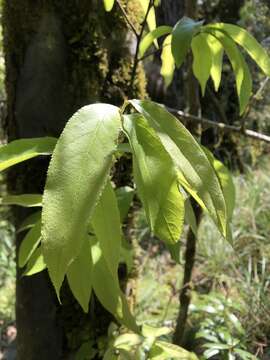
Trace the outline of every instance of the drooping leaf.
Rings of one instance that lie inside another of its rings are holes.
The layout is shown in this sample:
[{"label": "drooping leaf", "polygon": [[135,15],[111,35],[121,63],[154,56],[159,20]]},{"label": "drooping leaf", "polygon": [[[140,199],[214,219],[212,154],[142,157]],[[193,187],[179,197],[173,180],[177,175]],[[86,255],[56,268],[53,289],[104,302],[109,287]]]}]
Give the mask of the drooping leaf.
[{"label": "drooping leaf", "polygon": [[30,276],[38,273],[46,269],[47,267],[44,261],[44,259],[42,253],[41,247],[38,247],[33,253],[29,259],[29,260],[27,264],[26,269],[23,274],[23,276]]},{"label": "drooping leaf", "polygon": [[220,41],[230,61],[235,75],[236,81],[237,95],[238,93],[240,112],[241,116],[245,110],[250,98],[252,91],[252,81],[249,69],[243,56],[237,47],[232,39],[224,33],[218,30],[211,29],[208,29],[212,35]]},{"label": "drooping leaf", "polygon": [[170,155],[175,165],[179,171],[179,180],[181,184],[195,199],[201,206],[205,207],[223,235],[226,236],[227,218],[225,200],[216,174],[206,155],[197,142],[185,127],[171,114],[158,104],[146,100],[142,101],[138,100],[132,100],[131,103],[137,111],[143,114],[150,124],[155,130],[165,148]]},{"label": "drooping leaf", "polygon": [[192,50],[193,54],[193,72],[195,76],[198,80],[200,84],[203,97],[205,93],[206,84],[210,76],[210,72],[212,67],[212,55],[211,50],[208,44],[207,38],[207,34],[201,33],[193,37],[191,45]]},{"label": "drooping leaf", "polygon": [[104,6],[106,11],[109,12],[111,11],[114,5],[114,1],[116,0],[103,0]]},{"label": "drooping leaf", "polygon": [[148,124],[145,118],[138,114],[125,116],[124,121],[124,129],[130,142],[133,153],[133,161],[134,177],[137,188],[144,207],[149,225],[154,234],[167,243],[171,244],[175,243],[179,240],[182,230],[184,214],[184,203],[183,198],[177,186],[177,174],[173,163],[170,157],[164,148],[158,137]]},{"label": "drooping leaf", "polygon": [[145,53],[148,49],[153,43],[156,40],[160,37],[168,34],[171,33],[172,29],[172,27],[168,26],[160,26],[150,32],[141,40],[139,49],[140,53],[140,56],[143,57]]},{"label": "drooping leaf", "polygon": [[220,85],[222,73],[222,69],[223,55],[224,51],[221,43],[213,36],[208,33],[204,33],[207,38],[208,45],[209,45],[212,56],[212,64],[210,72],[211,77],[213,81],[215,89],[215,91],[218,91]]},{"label": "drooping leaf", "polygon": [[112,162],[112,157],[115,150],[121,122],[118,108],[107,104],[94,104],[82,108],[69,120],[57,143],[49,166],[43,199],[42,222],[42,237],[44,257],[48,267],[49,273],[57,293],[58,293],[68,267],[78,255],[87,232],[87,225],[100,195],[107,181]]},{"label": "drooping leaf", "polygon": [[181,246],[181,242],[179,241],[174,244],[166,244],[166,246],[168,250],[170,253],[172,259],[178,264],[180,264],[181,260],[181,252],[180,254]]},{"label": "drooping leaf", "polygon": [[186,56],[191,45],[192,39],[194,35],[198,32],[203,22],[196,22],[188,17],[184,17],[174,26],[172,34],[172,53],[177,67],[180,67],[184,60]]},{"label": "drooping leaf", "polygon": [[134,195],[135,192],[134,189],[128,186],[124,186],[116,189],[115,191],[117,199],[119,211],[120,211],[120,216],[121,222],[124,221],[128,214]]},{"label": "drooping leaf", "polygon": [[164,79],[164,81],[167,88],[170,85],[172,81],[175,68],[175,64],[171,48],[171,43],[172,35],[168,35],[163,41],[161,57],[162,64],[160,72]]},{"label": "drooping leaf", "polygon": [[8,195],[3,198],[2,199],[1,204],[4,205],[16,205],[24,207],[41,207],[42,205],[42,195],[40,194],[24,194],[20,195]]},{"label": "drooping leaf", "polygon": [[270,59],[266,51],[249,32],[242,28],[236,25],[224,23],[216,23],[205,26],[210,29],[213,28],[224,32],[230,36],[235,42],[242,46],[261,69],[267,76],[270,76]]},{"label": "drooping leaf", "polygon": [[197,356],[195,354],[188,351],[176,345],[163,341],[156,341],[149,354],[149,359],[158,360],[176,359],[183,360],[198,360]]},{"label": "drooping leaf", "polygon": [[138,327],[132,314],[131,314],[126,300],[120,289],[118,278],[117,274],[113,274],[107,264],[102,253],[101,247],[95,238],[91,236],[91,249],[93,268],[93,288],[96,295],[101,303],[110,313],[114,315],[117,320],[131,330],[135,332],[139,331]]},{"label": "drooping leaf", "polygon": [[26,235],[22,241],[19,248],[18,259],[18,263],[19,267],[24,267],[30,258],[31,256],[38,246],[41,240],[41,224],[40,219],[30,230]]},{"label": "drooping leaf", "polygon": [[[155,10],[153,6],[152,6],[147,17],[147,23],[149,30],[150,31],[154,31],[152,30],[156,29],[156,21]],[[139,0],[140,3],[142,7],[144,14],[145,16],[149,5],[149,1],[151,0]],[[157,47],[157,43],[155,40],[154,43]]]},{"label": "drooping leaf", "polygon": [[110,181],[108,181],[96,206],[91,219],[91,224],[98,241],[99,241],[103,256],[108,266],[113,273],[117,274],[118,266],[120,258],[121,236],[122,238],[121,230],[120,215],[116,198],[115,194]]},{"label": "drooping leaf", "polygon": [[22,139],[13,141],[6,145],[0,146],[0,172],[14,165],[37,156],[42,155],[49,155],[53,152],[57,139],[52,137],[45,137],[41,138]]},{"label": "drooping leaf", "polygon": [[70,288],[74,296],[87,314],[92,290],[92,264],[91,249],[90,242],[87,235],[85,240],[82,245],[80,253],[68,268],[67,273],[67,277]]},{"label": "drooping leaf", "polygon": [[38,211],[30,215],[22,222],[17,231],[18,233],[26,230],[33,227],[41,218],[41,211]]}]

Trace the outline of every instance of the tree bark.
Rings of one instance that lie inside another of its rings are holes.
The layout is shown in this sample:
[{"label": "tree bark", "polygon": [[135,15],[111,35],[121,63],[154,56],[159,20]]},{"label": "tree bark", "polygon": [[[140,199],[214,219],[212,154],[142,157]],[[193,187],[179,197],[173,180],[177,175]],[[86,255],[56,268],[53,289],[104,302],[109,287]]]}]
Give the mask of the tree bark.
[{"label": "tree bark", "polygon": [[[59,136],[68,118],[83,105],[99,101],[109,102],[118,105],[122,103],[128,90],[131,66],[130,45],[128,41],[126,24],[121,14],[115,9],[109,15],[104,11],[101,2],[97,0],[71,0],[67,1],[51,0],[22,1],[6,0],[3,6],[3,19],[6,72],[6,86],[8,101],[8,113],[6,127],[8,139],[48,136]],[[17,360],[52,359],[66,358],[72,350],[79,346],[81,341],[71,329],[76,329],[82,334],[81,328],[92,319],[90,315],[84,315],[65,290],[64,297],[70,312],[63,311],[59,306],[46,271],[31,277],[21,277],[22,271],[18,268],[16,290],[16,321],[18,330],[17,343]],[[9,191],[16,193],[42,193],[48,162],[47,158],[39,158],[16,167],[9,174]],[[138,77],[134,84],[134,91],[139,97],[144,97],[144,76],[139,70]],[[95,326],[103,330],[94,332],[99,336],[107,327],[110,317],[100,315],[100,321],[96,321]],[[15,208],[14,220],[16,227],[29,212]],[[139,12],[131,1],[126,1],[134,19]],[[17,250],[21,241],[21,237],[17,236]]]}]

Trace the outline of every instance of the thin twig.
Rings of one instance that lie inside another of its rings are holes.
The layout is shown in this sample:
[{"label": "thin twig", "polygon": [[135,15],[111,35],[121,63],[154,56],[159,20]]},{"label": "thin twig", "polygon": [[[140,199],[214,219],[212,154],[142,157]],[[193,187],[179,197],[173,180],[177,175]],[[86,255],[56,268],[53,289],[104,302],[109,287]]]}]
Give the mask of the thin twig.
[{"label": "thin twig", "polygon": [[139,36],[139,34],[136,29],[134,25],[129,18],[125,10],[120,1],[121,0],[116,0],[116,2],[118,5],[127,23],[138,40]]},{"label": "thin twig", "polygon": [[268,143],[270,143],[270,136],[248,129],[243,129],[240,125],[239,127],[231,125],[228,125],[221,122],[216,122],[205,118],[192,115],[191,115],[180,110],[175,109],[167,107],[166,108],[167,110],[175,116],[179,118],[188,122],[199,123],[208,127],[213,127],[218,129],[226,133],[235,133],[240,134],[247,137],[252,138],[256,140],[261,141]]}]

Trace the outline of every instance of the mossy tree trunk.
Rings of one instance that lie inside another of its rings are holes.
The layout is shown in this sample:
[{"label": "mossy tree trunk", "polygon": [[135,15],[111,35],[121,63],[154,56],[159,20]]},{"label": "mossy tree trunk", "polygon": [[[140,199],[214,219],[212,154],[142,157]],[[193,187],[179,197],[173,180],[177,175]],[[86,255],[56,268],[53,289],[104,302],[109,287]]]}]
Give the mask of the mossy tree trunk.
[{"label": "mossy tree trunk", "polygon": [[[8,115],[6,125],[8,139],[59,135],[69,117],[81,106],[98,101],[112,103],[118,105],[123,102],[128,89],[132,63],[128,31],[124,20],[116,7],[110,15],[104,11],[101,0],[46,0],[26,1],[6,0],[3,6],[4,41],[6,65],[6,87],[8,99]],[[71,348],[76,348],[80,341],[76,338],[74,343],[71,332],[67,333],[66,328],[82,329],[85,323],[93,321],[93,316],[89,314],[83,317],[79,308],[73,307],[67,313],[60,308],[46,272],[27,278],[21,277],[21,269],[17,269],[16,318],[18,331],[17,344],[17,360],[52,359],[66,358]],[[42,192],[47,168],[48,160],[44,158],[28,162],[17,167],[9,173],[9,190],[15,193],[29,193]],[[99,308],[99,321],[95,321],[95,326],[88,325],[92,335],[100,335],[108,325],[108,316]],[[144,77],[139,73],[134,85],[133,93],[140,97],[144,96]],[[124,2],[134,19],[140,12],[132,0]],[[26,210],[15,209],[14,219],[16,226],[27,214]],[[66,304],[74,306],[73,301],[65,299]],[[22,239],[17,236],[17,249]],[[66,290],[63,297],[67,297]]]}]

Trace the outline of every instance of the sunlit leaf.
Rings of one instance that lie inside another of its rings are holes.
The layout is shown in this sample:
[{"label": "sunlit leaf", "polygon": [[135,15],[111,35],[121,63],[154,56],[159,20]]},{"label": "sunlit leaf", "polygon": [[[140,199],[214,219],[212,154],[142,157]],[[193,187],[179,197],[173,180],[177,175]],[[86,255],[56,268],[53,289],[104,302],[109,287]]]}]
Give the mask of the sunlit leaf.
[{"label": "sunlit leaf", "polygon": [[212,55],[211,50],[208,44],[207,38],[207,34],[201,33],[194,37],[193,37],[191,45],[192,50],[193,54],[193,72],[195,76],[198,80],[200,84],[203,97],[205,93],[206,84],[210,76],[210,72],[212,67]]},{"label": "sunlit leaf", "polygon": [[24,267],[28,261],[31,256],[38,246],[41,240],[41,224],[40,219],[30,230],[26,235],[22,241],[19,248],[18,259],[18,263],[19,267]]},{"label": "sunlit leaf", "polygon": [[42,253],[41,247],[38,247],[33,253],[29,259],[26,269],[23,274],[25,276],[30,276],[38,273],[46,269],[47,267],[44,261],[44,259]]},{"label": "sunlit leaf", "polygon": [[42,205],[42,195],[40,194],[24,194],[20,195],[8,195],[3,198],[2,197],[1,204],[4,205],[16,205],[24,207],[41,207]]},{"label": "sunlit leaf", "polygon": [[92,262],[90,242],[87,235],[85,240],[82,246],[79,254],[76,258],[68,268],[67,273],[67,277],[70,288],[74,296],[87,314],[92,290]]},{"label": "sunlit leaf", "polygon": [[43,199],[42,224],[42,237],[44,257],[47,264],[50,276],[57,293],[58,293],[68,267],[78,255],[87,232],[88,223],[97,202],[107,181],[112,162],[121,123],[118,108],[107,104],[94,104],[82,108],[69,120],[57,143],[49,166]]},{"label": "sunlit leaf", "polygon": [[147,324],[143,324],[142,329],[142,333],[144,337],[152,337],[157,338],[161,336],[167,335],[171,333],[172,333],[173,329],[168,327],[154,327]]},{"label": "sunlit leaf", "polygon": [[22,139],[13,141],[6,145],[0,146],[0,171],[19,163],[37,156],[42,155],[49,155],[53,152],[57,139],[50,137],[44,137],[42,138]]},{"label": "sunlit leaf", "polygon": [[[156,29],[156,21],[155,10],[153,6],[152,6],[147,17],[147,23],[149,30],[150,31],[154,31],[152,30]],[[142,7],[144,14],[145,16],[149,5],[149,1],[151,0],[139,0],[140,3]],[[154,43],[157,47],[157,43],[155,40]]]},{"label": "sunlit leaf", "polygon": [[147,119],[149,123],[155,130],[178,170],[181,175],[179,178],[181,184],[201,205],[205,207],[223,235],[226,236],[227,219],[225,202],[219,181],[213,168],[206,155],[197,142],[185,127],[172,115],[161,106],[149,101],[132,100],[131,102],[138,112],[142,113]]},{"label": "sunlit leaf", "polygon": [[196,217],[192,206],[189,198],[186,198],[185,203],[185,220],[188,225],[189,225],[194,235],[197,236],[197,233],[198,231]]},{"label": "sunlit leaf", "polygon": [[180,67],[184,60],[186,56],[191,45],[192,39],[193,37],[200,28],[203,22],[196,22],[188,17],[184,17],[174,26],[172,34],[172,53],[177,67]]},{"label": "sunlit leaf", "polygon": [[212,64],[210,72],[211,77],[213,81],[215,89],[215,91],[218,91],[220,85],[222,73],[222,69],[223,55],[224,51],[221,43],[213,36],[209,34],[205,33],[207,37],[207,41],[211,51],[212,57]]},{"label": "sunlit leaf", "polygon": [[146,119],[138,114],[125,116],[124,121],[124,129],[129,139],[133,154],[134,179],[141,199],[144,207],[149,225],[154,234],[167,243],[173,244],[179,240],[182,230],[184,214],[184,201],[177,185],[177,174],[173,163],[170,157],[164,148],[158,137],[153,130],[147,123]]},{"label": "sunlit leaf", "polygon": [[153,43],[154,41],[160,37],[168,34],[171,33],[172,29],[172,27],[168,26],[160,26],[150,32],[141,40],[139,49],[140,51],[140,56],[143,57],[145,53],[148,49]]},{"label": "sunlit leaf", "polygon": [[149,354],[149,359],[158,360],[176,359],[183,360],[198,360],[197,356],[195,354],[188,351],[176,345],[163,341],[156,341]]},{"label": "sunlit leaf", "polygon": [[175,64],[171,48],[171,43],[172,35],[168,35],[165,39],[163,43],[162,48],[161,58],[162,64],[160,72],[164,79],[165,85],[168,86],[171,84],[173,77],[175,68]]},{"label": "sunlit leaf", "polygon": [[103,0],[104,6],[106,11],[110,12],[112,9],[114,5],[115,0]]}]

